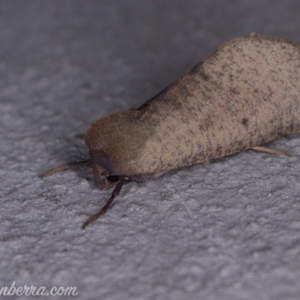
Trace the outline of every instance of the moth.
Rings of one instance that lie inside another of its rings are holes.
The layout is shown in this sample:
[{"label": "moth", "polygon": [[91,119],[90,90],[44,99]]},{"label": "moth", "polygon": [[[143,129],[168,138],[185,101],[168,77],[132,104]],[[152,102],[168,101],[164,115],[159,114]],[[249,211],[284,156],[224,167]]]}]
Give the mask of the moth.
[{"label": "moth", "polygon": [[251,149],[270,153],[288,155],[285,151],[267,148],[263,145],[277,138],[300,131],[300,49],[298,45],[287,40],[253,34],[247,37],[236,38],[220,46],[211,54],[176,81],[138,108],[104,116],[93,122],[82,137],[89,150],[90,158],[84,161],[55,168],[43,174],[43,178],[60,171],[84,165],[92,167],[96,184],[102,191],[114,187],[111,197],[101,211],[90,218],[83,224],[83,229],[104,214],[127,181],[141,181],[153,178],[169,171],[191,166]]}]

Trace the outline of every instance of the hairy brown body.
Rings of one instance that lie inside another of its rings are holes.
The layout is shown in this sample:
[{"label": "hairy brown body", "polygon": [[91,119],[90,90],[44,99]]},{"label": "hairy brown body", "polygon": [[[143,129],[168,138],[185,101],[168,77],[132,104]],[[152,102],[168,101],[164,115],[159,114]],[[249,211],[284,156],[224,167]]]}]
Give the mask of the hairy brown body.
[{"label": "hairy brown body", "polygon": [[109,170],[109,174],[131,177],[139,175],[149,175],[189,166],[243,151],[268,142],[282,136],[300,131],[300,48],[289,41],[255,35],[245,38],[238,38],[228,42],[163,91],[136,110],[131,110],[100,118],[90,126],[84,138],[89,148],[93,160]]},{"label": "hairy brown body", "polygon": [[105,212],[113,199],[118,194],[125,180],[136,180],[145,179],[172,170],[190,166],[250,149],[273,152],[264,148],[258,147],[279,137],[300,131],[300,47],[289,41],[252,34],[245,38],[236,38],[223,45],[170,86],[138,108],[102,117],[94,122],[87,130],[84,139],[90,151],[91,159],[83,163],[93,166],[95,179],[99,188],[105,189],[117,184],[116,188],[104,210],[85,223],[84,227]]}]

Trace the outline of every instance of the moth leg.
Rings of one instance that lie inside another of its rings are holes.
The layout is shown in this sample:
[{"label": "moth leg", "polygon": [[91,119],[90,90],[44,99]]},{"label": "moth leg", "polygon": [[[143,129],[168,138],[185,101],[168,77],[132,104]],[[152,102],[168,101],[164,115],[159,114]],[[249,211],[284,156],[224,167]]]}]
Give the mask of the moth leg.
[{"label": "moth leg", "polygon": [[91,158],[87,160],[73,163],[68,164],[53,168],[46,172],[40,175],[39,177],[43,179],[44,178],[54,174],[58,172],[62,171],[79,167],[84,166],[91,166],[92,164]]},{"label": "moth leg", "polygon": [[252,150],[268,153],[272,154],[281,155],[289,157],[291,155],[288,152],[281,150],[269,148],[265,147],[258,146],[254,147],[253,146]]},{"label": "moth leg", "polygon": [[119,194],[125,182],[125,178],[123,177],[121,177],[121,178],[117,185],[113,191],[109,199],[105,205],[102,209],[102,210],[97,213],[85,221],[82,226],[82,229],[84,229],[93,222],[105,214],[110,207],[113,201]]},{"label": "moth leg", "polygon": [[75,137],[76,138],[83,140],[84,140],[84,134],[76,134]]}]

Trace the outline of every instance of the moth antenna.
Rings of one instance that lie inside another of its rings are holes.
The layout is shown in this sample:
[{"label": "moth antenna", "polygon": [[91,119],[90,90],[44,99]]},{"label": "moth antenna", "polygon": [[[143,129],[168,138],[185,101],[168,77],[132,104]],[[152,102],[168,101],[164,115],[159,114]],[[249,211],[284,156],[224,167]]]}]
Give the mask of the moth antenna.
[{"label": "moth antenna", "polygon": [[72,163],[57,167],[53,168],[46,172],[41,175],[40,174],[40,178],[44,178],[54,174],[58,172],[70,169],[75,168],[82,166],[90,166],[92,163],[91,159],[88,159],[88,160],[77,162]]},{"label": "moth antenna", "polygon": [[109,199],[106,203],[102,210],[85,221],[82,226],[82,229],[84,229],[93,222],[105,214],[111,205],[116,196],[118,196],[125,182],[125,181],[124,177],[121,177],[120,180],[115,188],[112,193]]}]

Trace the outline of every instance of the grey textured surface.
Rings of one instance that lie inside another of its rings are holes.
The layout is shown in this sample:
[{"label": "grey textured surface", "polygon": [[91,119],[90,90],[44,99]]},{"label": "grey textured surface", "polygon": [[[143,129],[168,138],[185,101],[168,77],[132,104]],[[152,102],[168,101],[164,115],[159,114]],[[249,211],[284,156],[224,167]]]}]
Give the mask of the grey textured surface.
[{"label": "grey textured surface", "polygon": [[299,1],[220,1],[141,0],[131,1],[26,1],[2,0],[0,4],[0,161],[1,228],[0,279],[1,286],[10,286],[14,280],[17,286],[77,286],[80,299],[122,300],[127,299],[246,299],[300,299],[300,223],[299,219],[300,207],[300,138],[296,135],[278,140],[271,146],[289,151],[292,157],[288,158],[249,151],[238,155],[175,172],[156,180],[126,185],[112,208],[105,217],[84,230],[80,228],[83,221],[102,207],[110,193],[99,190],[95,187],[90,169],[67,171],[42,180],[37,176],[51,167],[88,158],[88,151],[82,142],[73,138],[74,134],[84,132],[88,125],[99,116],[140,105],[173,81],[222,43],[233,37],[247,35],[252,32],[288,38],[300,44]]}]

